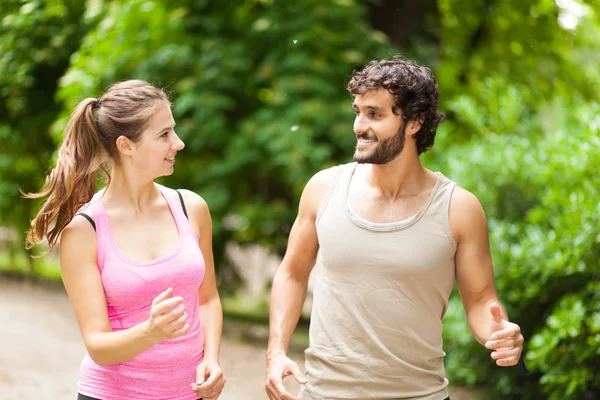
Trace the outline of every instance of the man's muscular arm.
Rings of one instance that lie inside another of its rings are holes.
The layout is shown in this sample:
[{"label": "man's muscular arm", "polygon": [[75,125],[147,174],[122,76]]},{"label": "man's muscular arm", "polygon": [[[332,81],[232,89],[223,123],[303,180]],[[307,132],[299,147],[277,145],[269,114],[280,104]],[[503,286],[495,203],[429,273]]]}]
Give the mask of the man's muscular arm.
[{"label": "man's muscular arm", "polygon": [[318,249],[318,241],[315,223],[320,208],[327,193],[330,184],[337,172],[336,167],[318,173],[308,182],[301,197],[298,215],[292,227],[288,241],[288,246],[283,260],[275,275],[271,291],[270,322],[270,331],[267,355],[267,375],[266,390],[271,400],[294,399],[285,389],[282,383],[282,378],[293,374],[300,383],[304,384],[305,380],[297,365],[286,356],[290,341],[301,314],[301,310],[306,296],[309,276],[314,266]]},{"label": "man's muscular arm", "polygon": [[519,326],[508,321],[508,317],[497,296],[494,281],[494,274],[489,243],[489,236],[485,213],[478,200],[475,196],[462,188],[456,186],[450,207],[450,225],[457,242],[456,260],[456,277],[460,294],[466,314],[470,330],[477,341],[491,350],[495,350],[491,355],[499,366],[509,366],[517,364],[521,353],[524,339],[520,332]]}]

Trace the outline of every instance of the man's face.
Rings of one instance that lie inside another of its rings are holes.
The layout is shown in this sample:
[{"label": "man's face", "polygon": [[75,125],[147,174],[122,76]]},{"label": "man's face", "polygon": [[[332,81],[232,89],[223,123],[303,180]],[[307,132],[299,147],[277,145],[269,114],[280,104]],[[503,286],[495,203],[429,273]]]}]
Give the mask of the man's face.
[{"label": "man's face", "polygon": [[405,140],[405,124],[401,115],[396,115],[392,110],[394,103],[392,95],[386,89],[377,89],[355,96],[353,105],[356,115],[354,123],[354,131],[357,138],[357,143],[354,158],[357,163],[385,164],[396,158],[403,151]]}]

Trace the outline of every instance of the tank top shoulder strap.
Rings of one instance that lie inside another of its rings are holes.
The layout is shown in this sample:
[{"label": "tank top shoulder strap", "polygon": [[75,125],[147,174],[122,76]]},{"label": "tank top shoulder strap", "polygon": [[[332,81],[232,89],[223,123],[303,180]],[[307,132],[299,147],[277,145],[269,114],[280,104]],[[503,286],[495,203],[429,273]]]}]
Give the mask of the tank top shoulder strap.
[{"label": "tank top shoulder strap", "polygon": [[107,244],[107,229],[110,229],[108,218],[101,199],[104,190],[97,191],[90,201],[79,209],[76,214],[86,218],[90,223],[96,232],[97,252],[98,269],[102,272],[104,260],[104,256]]},{"label": "tank top shoulder strap", "polygon": [[102,273],[107,253],[112,251],[114,254],[112,235],[109,219],[102,199],[104,192],[104,190],[97,192],[90,204],[93,216],[96,226],[97,250],[97,262],[100,273]]},{"label": "tank top shoulder strap", "polygon": [[166,187],[157,183],[157,186],[166,200],[174,218],[182,234],[189,235],[198,243],[199,239],[197,234],[190,222],[188,213],[184,202],[180,192]]},{"label": "tank top shoulder strap", "polygon": [[94,230],[96,230],[96,226],[95,224],[93,212],[94,202],[97,197],[98,193],[95,193],[90,201],[82,206],[76,211],[75,216],[81,216],[88,220]]},{"label": "tank top shoulder strap", "polygon": [[427,212],[435,218],[439,218],[440,222],[444,227],[449,240],[455,245],[449,222],[449,209],[453,192],[456,186],[456,183],[446,177],[442,174],[438,172],[439,177],[439,181],[433,194],[432,193],[433,198]]},{"label": "tank top shoulder strap", "polygon": [[177,223],[181,223],[182,218],[187,219],[185,214],[184,214],[182,206],[180,201],[175,201],[175,199],[179,199],[179,195],[177,191],[173,189],[171,189],[159,184],[155,184],[160,191],[167,202],[170,209],[175,219],[176,219]]},{"label": "tank top shoulder strap", "polygon": [[96,232],[96,217],[95,217],[98,199],[99,199],[99,192],[95,193],[90,201],[79,208],[75,214],[75,216],[81,216],[89,221],[89,222]]},{"label": "tank top shoulder strap", "polygon": [[183,197],[180,190],[176,190],[176,192],[179,198],[183,213],[184,213],[185,217],[189,220],[189,215],[188,217],[187,211]]},{"label": "tank top shoulder strap", "polygon": [[333,202],[339,201],[340,195],[343,200],[345,197],[345,189],[347,186],[348,180],[354,170],[356,163],[352,163],[344,164],[336,166],[337,171],[334,178],[330,184],[325,198],[318,212],[315,224],[317,224],[330,203]]}]

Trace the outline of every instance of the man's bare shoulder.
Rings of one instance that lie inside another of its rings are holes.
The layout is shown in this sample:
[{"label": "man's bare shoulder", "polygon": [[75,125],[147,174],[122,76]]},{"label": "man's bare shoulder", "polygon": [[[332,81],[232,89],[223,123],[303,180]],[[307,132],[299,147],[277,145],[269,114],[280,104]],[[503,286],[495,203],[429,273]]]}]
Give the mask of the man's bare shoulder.
[{"label": "man's bare shoulder", "polygon": [[479,232],[483,229],[487,230],[487,224],[484,210],[479,200],[474,194],[463,188],[457,185],[453,192],[449,212],[449,218],[451,229],[456,238],[470,232]]},{"label": "man's bare shoulder", "polygon": [[342,166],[337,166],[325,169],[318,172],[309,180],[304,189],[300,203],[300,207],[301,211],[306,211],[312,214],[316,215],[322,203],[326,196],[331,185]]},{"label": "man's bare shoulder", "polygon": [[308,190],[316,192],[326,192],[333,181],[339,170],[343,166],[335,166],[320,171],[313,175],[305,187],[305,191]]},{"label": "man's bare shoulder", "polygon": [[454,190],[452,197],[451,207],[457,212],[464,213],[471,213],[478,210],[482,210],[482,207],[478,199],[474,194],[467,190],[457,185]]}]

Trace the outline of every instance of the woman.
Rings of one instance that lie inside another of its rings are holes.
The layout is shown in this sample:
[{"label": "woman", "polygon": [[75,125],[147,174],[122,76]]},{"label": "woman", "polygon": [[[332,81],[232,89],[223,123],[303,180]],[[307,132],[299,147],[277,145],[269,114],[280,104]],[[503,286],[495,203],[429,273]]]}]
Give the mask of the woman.
[{"label": "woman", "polygon": [[[213,400],[218,398],[226,380],[218,364],[222,323],[222,309],[216,286],[212,249],[212,223],[207,205],[201,197],[189,191],[176,191],[154,183],[154,179],[173,174],[176,153],[185,147],[176,133],[169,100],[164,92],[143,81],[134,80],[115,84],[99,99],[83,99],[72,115],[65,131],[56,166],[47,178],[41,193],[27,195],[32,198],[47,197],[28,234],[28,245],[34,245],[46,237],[51,249],[60,241],[60,265],[62,277],[88,352],[81,363],[78,399],[125,400],[138,399]],[[108,176],[106,188],[95,194],[98,168]]]}]

